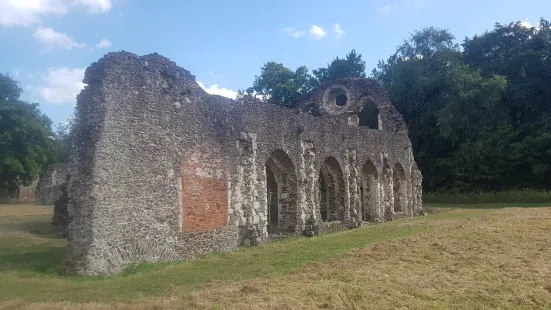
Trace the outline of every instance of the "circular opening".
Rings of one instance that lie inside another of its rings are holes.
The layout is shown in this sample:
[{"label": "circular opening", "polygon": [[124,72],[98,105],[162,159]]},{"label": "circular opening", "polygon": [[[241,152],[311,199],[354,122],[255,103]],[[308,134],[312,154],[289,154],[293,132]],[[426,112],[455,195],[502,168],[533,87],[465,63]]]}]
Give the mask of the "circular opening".
[{"label": "circular opening", "polygon": [[347,103],[347,98],[345,94],[338,94],[335,99],[335,102],[337,106],[345,106]]}]

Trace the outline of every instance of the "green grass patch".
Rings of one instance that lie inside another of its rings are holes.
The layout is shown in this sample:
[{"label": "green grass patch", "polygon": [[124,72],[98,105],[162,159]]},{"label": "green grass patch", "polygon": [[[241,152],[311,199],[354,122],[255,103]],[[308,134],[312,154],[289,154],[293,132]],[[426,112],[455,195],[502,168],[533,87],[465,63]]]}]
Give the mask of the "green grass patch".
[{"label": "green grass patch", "polygon": [[32,276],[57,276],[61,269],[60,264],[65,253],[64,242],[54,242],[21,237],[8,237],[6,238],[0,238],[0,272],[17,272],[23,275]]},{"label": "green grass patch", "polygon": [[[0,283],[0,300],[5,301],[19,298],[26,301],[93,301],[97,302],[126,301],[140,297],[165,294],[176,288],[186,291],[200,288],[219,281],[225,282],[258,277],[270,277],[297,271],[308,264],[340,258],[350,251],[371,245],[414,235],[426,230],[428,226],[417,224],[412,218],[309,238],[293,238],[265,244],[257,247],[241,248],[233,252],[208,254],[197,260],[167,263],[142,263],[129,266],[121,275],[110,277],[88,277],[66,276],[59,274],[62,259],[65,252],[65,242],[60,239],[51,239],[46,236],[20,237],[0,237],[0,273],[3,279]],[[51,220],[45,217],[44,221]]]},{"label": "green grass patch", "polygon": [[526,189],[524,190],[516,190],[496,192],[476,192],[458,193],[436,192],[423,194],[423,202],[430,204],[508,204],[531,203],[546,203],[551,204],[551,191],[546,191]]}]

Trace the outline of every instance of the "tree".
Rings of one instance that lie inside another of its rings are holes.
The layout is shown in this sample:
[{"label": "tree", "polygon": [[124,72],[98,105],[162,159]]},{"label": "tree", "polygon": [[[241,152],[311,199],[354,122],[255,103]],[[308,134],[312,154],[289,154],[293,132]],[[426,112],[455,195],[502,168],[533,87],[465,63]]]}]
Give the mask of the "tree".
[{"label": "tree", "polygon": [[424,185],[427,190],[446,189],[472,189],[476,187],[498,187],[503,176],[495,174],[505,169],[510,158],[503,159],[504,165],[495,170],[495,154],[483,147],[487,142],[503,142],[499,150],[507,149],[508,140],[503,139],[495,141],[497,129],[510,134],[510,129],[505,121],[506,117],[499,106],[502,94],[507,85],[506,79],[500,76],[484,77],[478,71],[463,63],[459,46],[453,42],[454,36],[446,30],[431,27],[414,32],[409,40],[405,41],[387,61],[380,61],[377,68],[373,70],[373,76],[379,80],[389,93],[391,101],[404,117],[409,129],[415,157],[424,175]]},{"label": "tree", "polygon": [[537,26],[527,27],[521,22],[514,22],[504,25],[496,23],[494,29],[471,39],[467,38],[463,41],[465,63],[480,68],[484,76],[491,76],[495,74],[503,75],[507,78],[509,86],[502,102],[502,106],[508,115],[509,122],[516,132],[515,146],[521,154],[514,168],[515,173],[510,179],[520,186],[535,188],[551,188],[551,40],[551,23],[542,18]]},{"label": "tree", "polygon": [[54,135],[51,128],[51,120],[40,111],[37,103],[28,103],[19,99],[22,90],[17,82],[7,75],[0,74],[0,189],[12,193],[17,190],[20,185],[28,186],[36,179],[43,168],[54,160]]},{"label": "tree", "polygon": [[74,128],[75,117],[73,113],[65,123],[60,123],[56,126],[55,133],[55,141],[54,139],[55,147],[55,163],[69,163],[70,150],[71,146],[72,138],[74,134],[73,128]]},{"label": "tree", "polygon": [[310,84],[311,77],[306,66],[302,66],[293,71],[282,64],[270,61],[262,67],[260,76],[256,76],[252,86],[245,91],[240,90],[238,96],[242,96],[246,94],[259,96],[264,100],[270,103],[276,104],[291,108],[295,106],[299,97],[309,92],[312,88]]},{"label": "tree", "polygon": [[252,95],[261,99],[269,103],[276,104],[290,108],[295,107],[299,98],[324,82],[344,78],[366,78],[365,70],[366,66],[361,55],[352,50],[345,58],[341,59],[337,57],[325,68],[320,68],[313,71],[314,76],[310,75],[306,66],[301,66],[294,71],[284,66],[283,64],[272,61],[265,63],[261,70],[261,74],[255,77],[252,87],[238,92],[238,97],[242,97],[246,95]]},{"label": "tree", "polygon": [[357,54],[354,49],[343,58],[336,57],[332,62],[328,64],[326,68],[321,68],[312,71],[315,78],[311,80],[312,87],[316,87],[323,83],[328,81],[346,78],[366,78],[366,62],[362,58],[362,54]]}]

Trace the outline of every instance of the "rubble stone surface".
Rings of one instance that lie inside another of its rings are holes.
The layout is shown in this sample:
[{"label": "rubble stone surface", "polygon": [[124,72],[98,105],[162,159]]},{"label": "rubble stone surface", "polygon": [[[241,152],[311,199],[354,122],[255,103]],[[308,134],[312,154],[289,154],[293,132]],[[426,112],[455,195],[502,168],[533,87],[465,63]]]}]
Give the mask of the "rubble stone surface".
[{"label": "rubble stone surface", "polygon": [[[140,56],[125,51],[108,54],[86,69],[84,81],[87,85],[77,97],[76,122],[66,190],[59,202],[66,204],[68,219],[66,264],[74,272],[87,275],[113,274],[119,272],[125,265],[141,261],[163,261],[193,258],[211,251],[230,251],[241,245],[256,245],[281,235],[316,235],[321,232],[358,227],[365,221],[380,222],[398,217],[422,214],[421,189],[422,176],[414,160],[406,126],[401,116],[390,103],[386,92],[377,81],[370,79],[346,79],[325,83],[305,97],[292,109],[265,103],[251,97],[234,100],[206,93],[190,73],[165,57],[155,54]],[[367,104],[375,104],[379,111],[379,129],[358,126],[358,115]]]}]

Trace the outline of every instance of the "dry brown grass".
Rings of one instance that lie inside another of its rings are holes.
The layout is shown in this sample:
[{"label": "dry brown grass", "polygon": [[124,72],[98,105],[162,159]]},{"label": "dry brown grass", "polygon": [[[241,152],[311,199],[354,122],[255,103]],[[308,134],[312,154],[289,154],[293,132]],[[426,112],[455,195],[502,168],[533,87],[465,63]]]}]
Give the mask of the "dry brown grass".
[{"label": "dry brown grass", "polygon": [[352,251],[340,258],[310,264],[293,273],[229,282],[210,283],[199,289],[189,291],[175,285],[158,296],[138,297],[133,301],[122,303],[73,303],[55,302],[31,303],[21,300],[14,300],[1,303],[0,307],[8,309],[292,309],[551,309],[551,208],[508,208],[489,210],[456,210],[420,218],[402,220],[381,225],[396,225],[405,228],[420,225],[430,228],[410,237],[377,244]]}]

